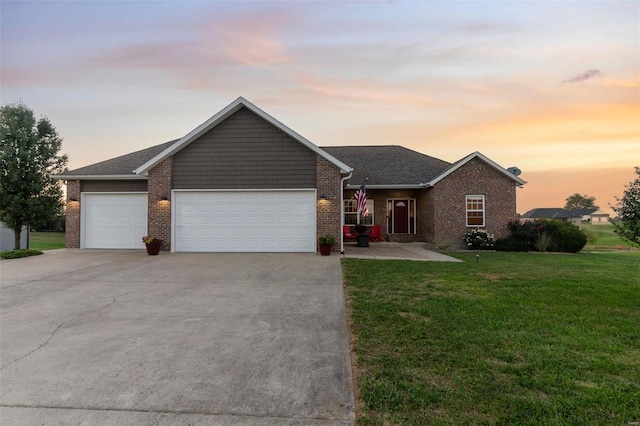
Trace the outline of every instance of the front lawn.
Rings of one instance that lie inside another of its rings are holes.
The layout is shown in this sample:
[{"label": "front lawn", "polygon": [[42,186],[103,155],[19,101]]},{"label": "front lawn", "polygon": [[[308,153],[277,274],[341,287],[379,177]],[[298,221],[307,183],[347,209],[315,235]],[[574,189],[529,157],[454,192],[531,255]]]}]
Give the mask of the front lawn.
[{"label": "front lawn", "polygon": [[477,263],[474,252],[452,254],[466,263],[392,261],[344,259],[343,265],[357,365],[354,369],[359,396],[358,425],[499,424],[537,425],[632,424],[640,419],[640,252],[564,254],[482,252]]},{"label": "front lawn", "polygon": [[48,250],[61,248],[65,247],[65,233],[49,232],[30,232],[29,242],[30,248],[36,250]]}]

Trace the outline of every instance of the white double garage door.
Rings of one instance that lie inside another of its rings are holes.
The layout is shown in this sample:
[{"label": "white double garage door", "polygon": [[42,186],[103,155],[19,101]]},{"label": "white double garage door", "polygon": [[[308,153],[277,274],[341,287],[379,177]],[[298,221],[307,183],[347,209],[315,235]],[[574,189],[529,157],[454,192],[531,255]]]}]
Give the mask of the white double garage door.
[{"label": "white double garage door", "polygon": [[[277,191],[173,191],[171,207],[172,250],[178,252],[315,252],[316,216],[316,190],[283,190]],[[143,248],[141,237],[147,234],[148,198],[146,193],[84,193],[82,197],[81,248]]]}]

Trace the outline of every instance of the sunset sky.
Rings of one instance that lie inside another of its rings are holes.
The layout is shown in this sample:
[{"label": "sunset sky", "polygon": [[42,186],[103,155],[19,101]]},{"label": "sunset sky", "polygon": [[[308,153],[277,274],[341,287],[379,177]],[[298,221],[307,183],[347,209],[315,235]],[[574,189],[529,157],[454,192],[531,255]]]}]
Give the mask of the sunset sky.
[{"label": "sunset sky", "polygon": [[478,150],[504,167],[518,166],[528,184],[517,192],[519,213],[535,207],[562,207],[567,197],[576,192],[595,196],[597,204],[606,211],[634,177],[633,167],[640,164],[640,2],[585,1],[319,2],[171,2],[56,2],[4,1],[0,2],[1,102],[22,101],[40,115],[47,115],[58,128],[72,169],[181,137],[241,95],[317,145],[400,145],[451,162]]}]

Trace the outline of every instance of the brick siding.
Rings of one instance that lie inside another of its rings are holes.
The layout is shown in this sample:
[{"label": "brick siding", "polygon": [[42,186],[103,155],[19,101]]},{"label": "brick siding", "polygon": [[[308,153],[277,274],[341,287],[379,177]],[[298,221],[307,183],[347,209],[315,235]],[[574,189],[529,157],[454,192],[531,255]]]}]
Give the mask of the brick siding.
[{"label": "brick siding", "polygon": [[[172,163],[173,157],[169,157],[148,171],[148,234],[164,241],[160,250],[171,250],[171,200],[172,178]],[[166,196],[167,200],[161,198]]]},{"label": "brick siding", "polygon": [[435,207],[433,219],[434,228],[432,244],[454,248],[464,248],[463,235],[475,228],[466,226],[466,195],[485,195],[485,227],[488,232],[495,234],[496,238],[506,237],[508,233],[507,226],[508,222],[517,218],[516,209],[516,186],[514,181],[479,159],[475,158],[452,173],[441,181],[435,184],[433,190],[433,203]]},{"label": "brick siding", "polygon": [[[65,227],[65,246],[68,248],[80,248],[80,233],[81,191],[81,182],[77,180],[72,181],[67,181],[67,191]],[[69,201],[73,198],[78,201]]]},{"label": "brick siding", "polygon": [[[334,165],[324,158],[317,154],[316,159],[316,177],[317,199],[317,237],[329,234],[334,236],[336,241],[332,249],[334,251],[339,251],[341,234],[340,223],[340,181],[341,177],[339,168]],[[320,199],[324,195],[326,199]]]}]

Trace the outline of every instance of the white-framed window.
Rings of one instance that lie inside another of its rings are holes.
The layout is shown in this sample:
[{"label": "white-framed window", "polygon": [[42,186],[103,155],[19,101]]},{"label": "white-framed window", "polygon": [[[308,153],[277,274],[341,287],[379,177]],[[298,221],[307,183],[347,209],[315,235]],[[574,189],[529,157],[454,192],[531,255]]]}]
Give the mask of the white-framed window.
[{"label": "white-framed window", "polygon": [[485,226],[485,195],[466,195],[466,223],[468,227],[481,227]]},{"label": "white-framed window", "polygon": [[354,225],[358,224],[371,226],[374,222],[374,199],[367,199],[367,211],[368,213],[366,217],[362,217],[357,211],[357,201],[354,199],[350,199],[348,200],[344,200],[344,217],[345,225]]}]

